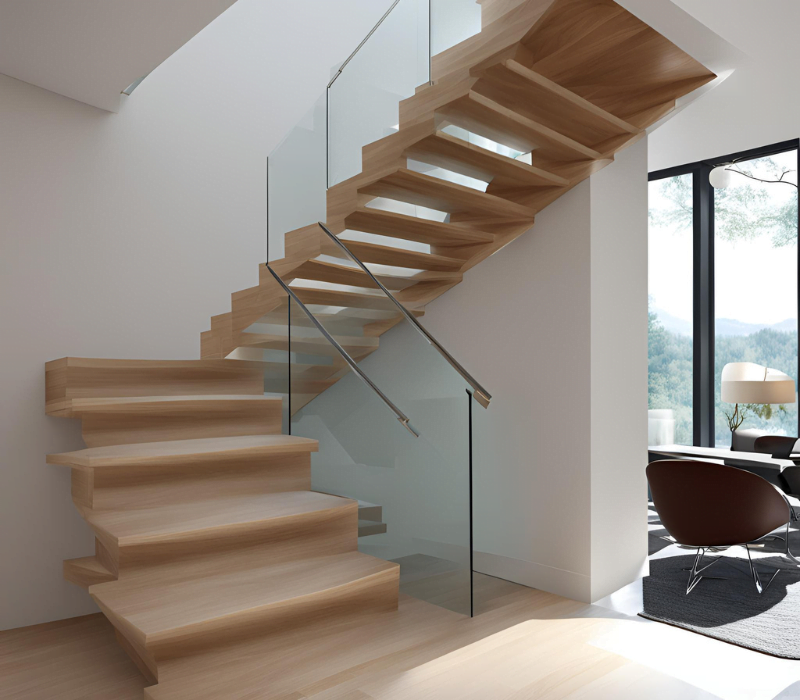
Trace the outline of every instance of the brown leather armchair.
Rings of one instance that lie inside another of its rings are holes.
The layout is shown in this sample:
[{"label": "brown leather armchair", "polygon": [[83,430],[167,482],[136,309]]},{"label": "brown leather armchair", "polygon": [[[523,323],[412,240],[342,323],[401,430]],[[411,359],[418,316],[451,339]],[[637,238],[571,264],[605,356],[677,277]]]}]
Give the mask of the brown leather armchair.
[{"label": "brown leather armchair", "polygon": [[786,556],[796,565],[800,565],[789,550],[790,507],[784,495],[763,478],[738,468],[694,460],[663,460],[648,464],[647,473],[654,505],[664,527],[678,545],[698,550],[687,583],[687,595],[703,579],[702,573],[719,561],[721,557],[701,567],[706,551],[719,552],[734,546],[744,546],[747,552],[750,569],[758,594],[766,589],[780,570],[776,570],[764,587],[750,555],[750,545],[782,526],[786,526]]}]

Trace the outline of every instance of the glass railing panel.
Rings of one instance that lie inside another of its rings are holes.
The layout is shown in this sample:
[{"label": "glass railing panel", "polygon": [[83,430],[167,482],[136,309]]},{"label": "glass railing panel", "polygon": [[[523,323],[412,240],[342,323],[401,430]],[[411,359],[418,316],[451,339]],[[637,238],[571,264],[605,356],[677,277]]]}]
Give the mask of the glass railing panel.
[{"label": "glass railing panel", "polygon": [[[408,418],[418,437],[406,430],[376,393],[343,363],[327,364],[332,358],[322,338],[297,303],[291,306],[291,433],[319,440],[321,450],[312,456],[312,489],[352,498],[361,502],[359,551],[400,564],[401,592],[467,615],[471,613],[472,599],[470,459],[470,398],[461,379],[412,327],[400,317],[381,310],[378,319],[367,309],[337,309],[316,304],[306,306],[356,360],[360,369]],[[361,328],[362,335],[343,335],[344,331],[358,333],[353,323],[365,317],[371,320]],[[394,321],[396,325],[379,337],[364,335]]]},{"label": "glass railing panel", "polygon": [[327,130],[326,95],[322,94],[302,120],[295,126],[269,155],[267,163],[267,209],[268,223],[266,261],[275,261],[284,257],[284,236],[289,232],[326,218],[326,188]]},{"label": "glass railing panel", "polygon": [[428,0],[399,0],[372,34],[344,66],[342,72],[336,76],[328,90],[329,142],[328,185],[332,186],[361,172],[361,148],[396,131],[399,123],[399,102],[414,94],[416,88],[429,81],[429,13]]},{"label": "glass railing panel", "polygon": [[481,5],[475,0],[430,0],[431,46],[431,55],[435,56],[476,34],[481,31]]}]

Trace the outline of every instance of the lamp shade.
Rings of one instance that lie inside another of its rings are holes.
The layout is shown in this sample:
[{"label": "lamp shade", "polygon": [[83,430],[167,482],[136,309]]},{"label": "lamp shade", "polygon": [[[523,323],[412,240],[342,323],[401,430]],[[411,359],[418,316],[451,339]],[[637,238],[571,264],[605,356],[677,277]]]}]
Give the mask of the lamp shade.
[{"label": "lamp shade", "polygon": [[732,171],[727,169],[726,164],[715,168],[710,172],[709,177],[710,184],[716,189],[723,189],[730,186],[732,178]]},{"label": "lamp shade", "polygon": [[721,401],[728,403],[757,404],[783,404],[794,403],[796,399],[794,380],[785,373],[750,362],[728,363],[723,369],[721,380]]}]

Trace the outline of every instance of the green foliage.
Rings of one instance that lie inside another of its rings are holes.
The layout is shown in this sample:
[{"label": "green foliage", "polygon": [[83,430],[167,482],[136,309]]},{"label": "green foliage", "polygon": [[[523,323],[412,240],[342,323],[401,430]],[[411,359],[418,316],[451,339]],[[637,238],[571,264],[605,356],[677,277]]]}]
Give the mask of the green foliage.
[{"label": "green foliage", "polygon": [[[649,387],[648,404],[649,409],[672,409],[676,420],[675,439],[678,443],[691,444],[693,435],[693,344],[691,338],[673,333],[665,329],[654,312],[650,311],[648,346]],[[721,402],[721,370],[729,362],[750,361],[781,370],[797,379],[798,332],[784,332],[771,329],[764,329],[748,336],[717,336],[716,341],[715,374],[715,435],[717,444],[730,444],[730,430],[726,410],[730,414],[731,406]],[[747,408],[742,427],[765,429],[774,434],[797,435],[797,403],[786,407],[756,406],[738,407]]]},{"label": "green foliage", "polygon": [[[761,183],[746,176],[778,181],[786,172],[771,158],[762,158],[747,162],[746,166],[731,166],[741,172],[733,174],[733,184],[727,188],[714,190],[715,230],[717,236],[727,241],[750,240],[765,235],[771,235],[773,247],[782,247],[796,243],[798,234],[798,203],[796,194],[777,205],[773,196],[776,192],[793,186],[785,181]],[[691,225],[693,216],[692,193],[692,180],[688,177],[670,177],[661,181],[660,192],[670,203],[665,209],[650,209],[650,220],[654,225],[665,226],[678,230]]]}]

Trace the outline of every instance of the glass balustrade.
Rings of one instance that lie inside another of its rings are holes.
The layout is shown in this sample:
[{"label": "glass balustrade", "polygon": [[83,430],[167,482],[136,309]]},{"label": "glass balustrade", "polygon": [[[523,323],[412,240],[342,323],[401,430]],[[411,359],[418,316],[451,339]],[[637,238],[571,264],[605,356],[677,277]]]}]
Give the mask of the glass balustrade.
[{"label": "glass balustrade", "polygon": [[[481,6],[473,0],[397,0],[369,35],[334,73],[326,91],[268,157],[267,282],[254,305],[233,356],[264,361],[266,392],[285,397],[284,431],[319,440],[320,450],[312,457],[312,489],[359,500],[359,550],[401,564],[401,592],[470,615],[472,610],[472,567],[471,458],[475,433],[471,410],[477,401],[486,407],[491,397],[418,321],[426,304],[460,279],[458,260],[439,253],[432,270],[425,267],[433,248],[409,235],[381,236],[392,215],[436,223],[449,224],[448,213],[379,196],[366,203],[359,221],[336,237],[317,223],[326,221],[326,190],[361,173],[363,148],[398,131],[400,103],[428,84],[433,57],[480,31]],[[408,169],[485,191],[486,183],[409,158]],[[524,155],[457,127],[444,126],[445,133],[512,159]]]}]

